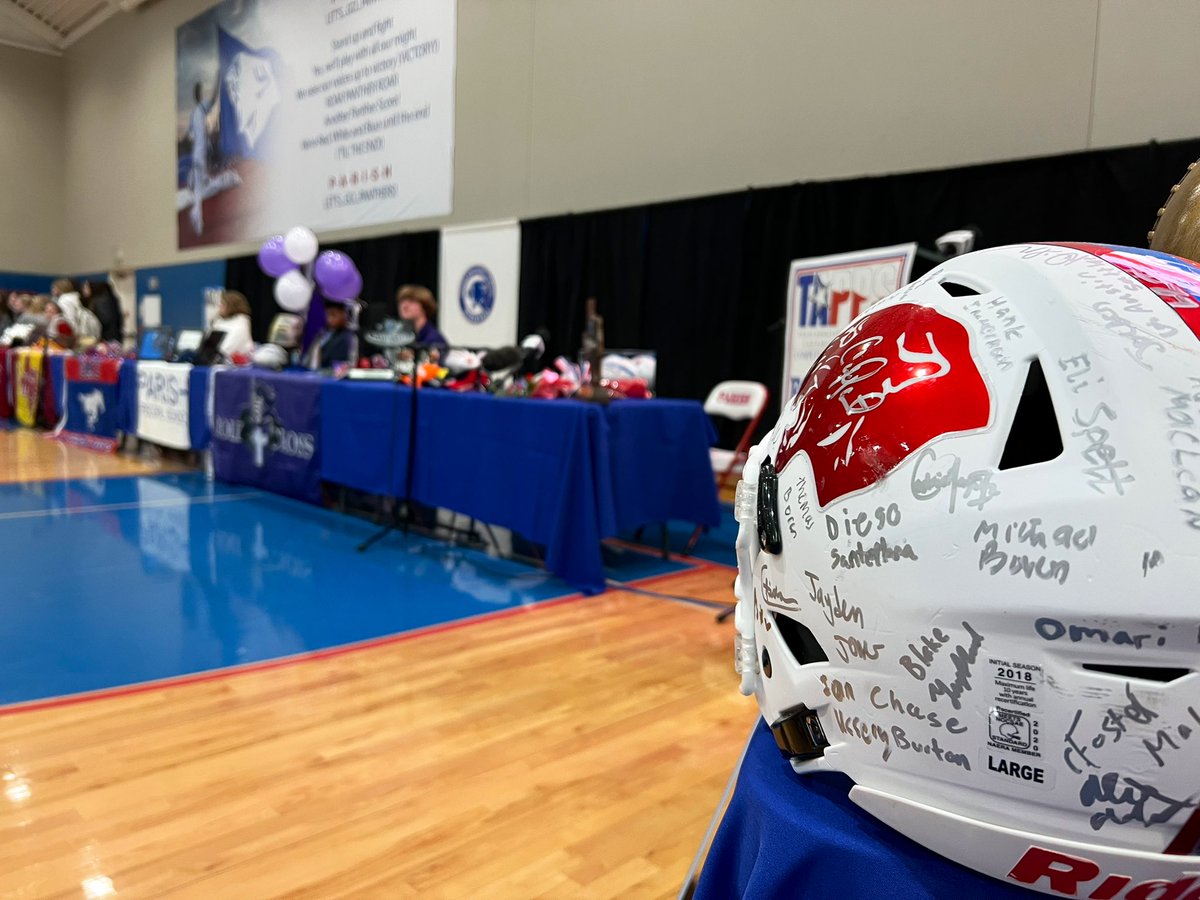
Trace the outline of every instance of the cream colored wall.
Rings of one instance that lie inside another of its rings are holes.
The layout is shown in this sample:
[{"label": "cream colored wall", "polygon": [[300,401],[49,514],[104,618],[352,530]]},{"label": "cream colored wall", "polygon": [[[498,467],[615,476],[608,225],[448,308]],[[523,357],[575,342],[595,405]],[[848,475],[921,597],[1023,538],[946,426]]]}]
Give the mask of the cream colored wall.
[{"label": "cream colored wall", "polygon": [[[322,237],[368,236],[474,221],[588,210],[762,185],[959,165],[1200,134],[1200,96],[1191,90],[1191,37],[1200,32],[1200,7],[1189,0],[910,0],[904,4],[863,0],[459,0],[454,214],[443,219],[406,222]],[[180,254],[174,247],[174,29],[212,4],[211,0],[157,0],[133,15],[120,14],[67,51],[63,130],[70,142],[64,169],[66,194],[77,199],[63,225],[63,256],[72,271],[105,268],[119,250],[131,266],[161,264],[247,253],[254,243]]]},{"label": "cream colored wall", "polygon": [[62,59],[0,45],[0,233],[0,271],[56,273],[63,262],[61,253],[65,196],[63,182],[66,148],[62,131],[66,81]]}]

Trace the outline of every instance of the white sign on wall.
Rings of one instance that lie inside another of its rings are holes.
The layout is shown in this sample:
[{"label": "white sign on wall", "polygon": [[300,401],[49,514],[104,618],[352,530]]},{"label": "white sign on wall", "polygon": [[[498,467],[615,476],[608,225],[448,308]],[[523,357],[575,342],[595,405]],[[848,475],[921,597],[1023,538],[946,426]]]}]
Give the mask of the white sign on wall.
[{"label": "white sign on wall", "polygon": [[917,244],[911,243],[882,248],[792,261],[787,289],[787,330],[781,400],[784,404],[797,392],[809,368],[829,343],[855,318],[875,303],[899,289],[909,280]]},{"label": "white sign on wall", "polygon": [[226,0],[176,29],[175,209],[179,247],[258,239],[303,224],[319,232],[448,214],[451,210],[455,108],[456,4],[453,0]]},{"label": "white sign on wall", "polygon": [[189,418],[189,381],[192,365],[152,361],[138,361],[137,366],[138,400],[137,415],[137,437],[165,447],[185,450],[190,449]]},{"label": "white sign on wall", "polygon": [[441,245],[439,328],[453,346],[482,347],[512,346],[517,343],[520,255],[520,226],[515,220],[443,229]]}]

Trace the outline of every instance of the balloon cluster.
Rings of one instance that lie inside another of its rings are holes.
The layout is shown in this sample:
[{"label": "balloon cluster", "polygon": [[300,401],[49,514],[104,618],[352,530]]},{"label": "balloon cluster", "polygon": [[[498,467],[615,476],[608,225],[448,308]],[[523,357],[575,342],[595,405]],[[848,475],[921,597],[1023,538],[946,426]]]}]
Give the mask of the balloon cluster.
[{"label": "balloon cluster", "polygon": [[315,289],[327,299],[349,302],[358,298],[363,285],[362,277],[352,260],[342,252],[329,250],[318,254],[319,245],[315,234],[306,227],[298,226],[289,230],[286,235],[275,235],[263,243],[258,255],[258,262],[264,273],[277,279],[274,288],[274,296],[279,306],[288,312],[302,313],[307,309]]}]

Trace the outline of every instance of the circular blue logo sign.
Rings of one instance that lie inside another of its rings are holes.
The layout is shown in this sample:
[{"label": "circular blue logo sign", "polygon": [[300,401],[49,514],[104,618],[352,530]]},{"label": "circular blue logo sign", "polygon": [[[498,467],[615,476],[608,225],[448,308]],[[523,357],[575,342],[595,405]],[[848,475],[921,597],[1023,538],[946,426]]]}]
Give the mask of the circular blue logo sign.
[{"label": "circular blue logo sign", "polygon": [[494,306],[496,297],[496,287],[494,278],[486,267],[477,265],[470,268],[465,274],[460,284],[459,297],[460,307],[465,317],[473,324],[480,324],[489,316]]}]

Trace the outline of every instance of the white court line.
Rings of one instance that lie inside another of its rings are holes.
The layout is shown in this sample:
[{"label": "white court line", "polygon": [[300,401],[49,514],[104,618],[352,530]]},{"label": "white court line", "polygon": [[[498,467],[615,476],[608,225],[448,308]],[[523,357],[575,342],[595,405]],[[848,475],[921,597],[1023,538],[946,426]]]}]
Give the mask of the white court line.
[{"label": "white court line", "polygon": [[210,497],[187,498],[182,500],[166,499],[121,503],[10,512],[0,513],[0,521],[5,521],[65,515],[71,515],[110,511],[116,511],[183,506],[188,506],[199,503],[207,504],[240,500],[264,496],[264,492],[254,491]]}]

